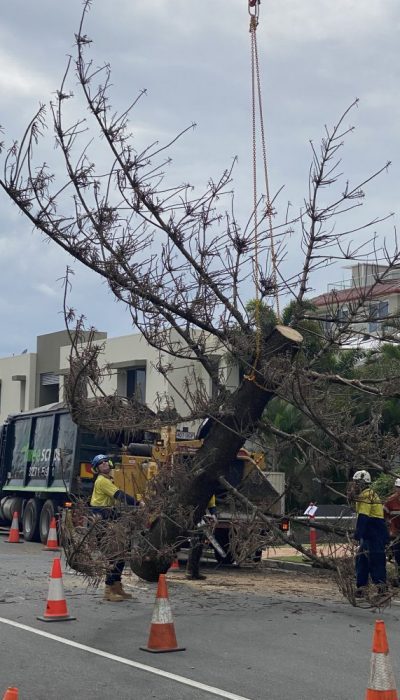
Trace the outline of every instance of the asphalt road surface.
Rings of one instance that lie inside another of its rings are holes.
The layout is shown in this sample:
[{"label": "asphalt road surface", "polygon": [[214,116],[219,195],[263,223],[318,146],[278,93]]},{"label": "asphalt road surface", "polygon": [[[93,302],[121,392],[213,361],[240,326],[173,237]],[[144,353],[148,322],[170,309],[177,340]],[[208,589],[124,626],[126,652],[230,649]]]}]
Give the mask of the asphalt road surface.
[{"label": "asphalt road surface", "polygon": [[[48,578],[53,556],[35,544],[10,545],[0,537],[0,697],[8,686],[18,686],[21,700],[66,699],[76,697],[88,700],[140,699],[209,700],[220,697],[235,700],[346,700],[364,697],[369,675],[371,641],[376,614],[371,611],[351,608],[348,604],[293,594],[258,595],[244,585],[239,591],[213,586],[213,571],[205,582],[186,582],[182,574],[169,577],[169,592],[178,642],[186,651],[166,654],[149,654],[139,648],[147,642],[157,586],[129,577],[126,585],[134,594],[134,600],[115,604],[103,603],[101,590],[87,589],[82,578],[70,572],[64,571],[64,588],[70,614],[77,617],[77,621],[45,623],[35,619],[44,612],[48,588]],[[393,667],[400,683],[400,608],[394,605],[379,616],[386,621]],[[288,572],[294,590],[297,575]]]}]

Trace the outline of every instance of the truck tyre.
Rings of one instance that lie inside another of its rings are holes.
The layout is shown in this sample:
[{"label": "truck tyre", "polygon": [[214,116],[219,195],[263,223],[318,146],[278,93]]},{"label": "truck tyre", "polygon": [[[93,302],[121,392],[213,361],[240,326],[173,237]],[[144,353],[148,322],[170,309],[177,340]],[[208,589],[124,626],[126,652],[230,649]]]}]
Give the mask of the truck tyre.
[{"label": "truck tyre", "polygon": [[48,543],[47,542],[51,519],[55,516],[55,509],[53,501],[47,499],[44,504],[40,514],[39,527],[39,531],[40,541],[44,544]]},{"label": "truck tyre", "polygon": [[7,496],[1,500],[1,508],[2,518],[4,518],[6,522],[11,522],[15,511],[21,516],[21,514],[23,503],[23,499],[19,497],[11,497]]},{"label": "truck tyre", "polygon": [[32,498],[28,500],[23,511],[22,524],[23,534],[25,541],[39,541],[39,525],[41,506],[41,502],[37,499]]}]

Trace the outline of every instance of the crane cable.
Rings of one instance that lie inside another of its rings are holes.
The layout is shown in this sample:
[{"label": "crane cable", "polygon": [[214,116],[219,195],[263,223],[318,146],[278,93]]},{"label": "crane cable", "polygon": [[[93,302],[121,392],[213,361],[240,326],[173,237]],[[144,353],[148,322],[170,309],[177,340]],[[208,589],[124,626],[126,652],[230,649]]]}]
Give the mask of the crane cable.
[{"label": "crane cable", "polygon": [[259,12],[260,0],[248,0],[248,9],[250,17],[251,62],[252,121],[252,148],[253,166],[254,250],[254,273],[256,304],[255,316],[256,322],[256,351],[252,371],[248,379],[255,381],[255,372],[261,353],[261,337],[262,333],[261,322],[261,312],[259,294],[259,251],[258,228],[259,224],[258,216],[257,171],[257,116],[259,120],[264,174],[266,207],[265,214],[268,224],[268,235],[270,242],[271,263],[272,269],[271,281],[274,290],[276,311],[278,319],[280,318],[279,296],[277,282],[277,258],[274,244],[272,218],[273,211],[270,196],[267,155],[263,112],[259,61],[257,39],[257,29],[259,21]]}]

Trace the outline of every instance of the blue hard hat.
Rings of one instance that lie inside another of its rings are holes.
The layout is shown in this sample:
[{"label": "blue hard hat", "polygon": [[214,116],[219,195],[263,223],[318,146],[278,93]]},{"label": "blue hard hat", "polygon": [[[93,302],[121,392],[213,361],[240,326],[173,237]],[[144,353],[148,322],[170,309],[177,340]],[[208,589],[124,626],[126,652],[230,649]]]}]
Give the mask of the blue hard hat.
[{"label": "blue hard hat", "polygon": [[93,458],[91,463],[93,470],[97,470],[100,464],[104,462],[108,462],[111,458],[108,456],[103,454],[99,454]]}]

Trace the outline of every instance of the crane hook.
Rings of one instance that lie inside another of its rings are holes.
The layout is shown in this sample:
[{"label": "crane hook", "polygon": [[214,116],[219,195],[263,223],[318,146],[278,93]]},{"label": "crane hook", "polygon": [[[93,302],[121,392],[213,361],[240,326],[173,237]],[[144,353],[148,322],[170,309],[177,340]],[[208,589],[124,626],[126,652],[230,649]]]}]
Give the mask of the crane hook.
[{"label": "crane hook", "polygon": [[259,8],[261,0],[248,0],[248,10],[249,14],[252,18],[256,18],[252,21],[256,23],[258,23],[259,13]]}]

